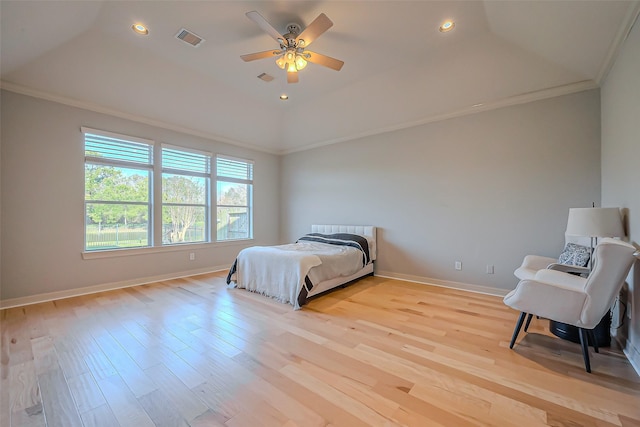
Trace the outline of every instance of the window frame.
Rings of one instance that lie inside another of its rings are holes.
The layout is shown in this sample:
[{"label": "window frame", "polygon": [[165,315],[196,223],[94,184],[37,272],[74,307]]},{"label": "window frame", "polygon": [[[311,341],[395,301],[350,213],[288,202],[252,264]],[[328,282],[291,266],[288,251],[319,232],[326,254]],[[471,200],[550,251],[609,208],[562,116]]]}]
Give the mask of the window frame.
[{"label": "window frame", "polygon": [[[220,154],[216,154],[215,159],[215,168],[216,182],[215,189],[216,193],[215,222],[216,226],[215,235],[215,242],[220,243],[235,242],[240,241],[253,240],[254,236],[254,218],[253,191],[255,171],[255,162],[252,160],[241,158]],[[226,208],[243,207],[247,209],[248,221],[248,228],[247,237],[234,238],[230,239],[218,239],[218,209],[221,207]],[[218,204],[218,182],[243,184],[248,185],[247,190],[247,205],[224,205]],[[244,179],[225,176],[220,174],[218,161],[219,159],[243,163],[250,166],[250,177]]]},{"label": "window frame", "polygon": [[[84,159],[83,164],[83,210],[83,253],[96,253],[110,251],[114,251],[148,249],[154,247],[153,218],[153,197],[154,191],[153,187],[154,177],[155,144],[153,140],[145,139],[117,133],[99,130],[87,127],[81,127],[83,146]],[[138,246],[100,249],[90,249],[87,244],[87,204],[113,204],[143,206],[147,206],[147,244]],[[86,166],[88,165],[107,166],[145,171],[147,171],[147,202],[103,200],[87,200],[86,193]],[[101,138],[107,138],[116,139],[121,141],[147,145],[149,152],[149,162],[146,163],[87,155],[87,135],[92,135]]]},{"label": "window frame", "polygon": [[[211,243],[212,203],[212,188],[211,184],[213,173],[212,161],[213,157],[212,153],[204,151],[182,147],[170,144],[160,144],[160,178],[161,182],[160,201],[160,223],[161,233],[160,246],[170,246],[196,244]],[[168,243],[164,243],[164,233],[163,208],[166,206],[188,206],[204,208],[204,217],[205,223],[204,240],[196,241]],[[164,202],[164,186],[162,182],[165,174],[170,174],[191,177],[196,177],[205,178],[205,199],[204,204],[196,204]],[[163,150],[165,149],[184,152],[203,156],[207,158],[207,172],[198,172],[181,169],[166,167],[163,162]]]},{"label": "window frame", "polygon": [[[206,151],[162,142],[155,140],[81,126],[84,161],[83,162],[83,228],[82,259],[94,259],[155,253],[202,249],[213,246],[243,245],[248,240],[254,240],[254,211],[253,194],[255,162],[248,159],[213,153]],[[147,245],[143,246],[94,249],[87,248],[87,203],[98,202],[86,198],[86,164],[93,164],[146,170],[148,174],[148,202],[121,202],[103,201],[111,203],[147,204],[148,213]],[[163,229],[162,212],[164,207],[162,180],[164,172],[182,175],[184,171],[162,167],[162,148],[199,154],[208,156],[209,161],[208,186],[206,193],[205,222],[208,222],[204,241],[172,243],[163,243]],[[247,205],[248,221],[248,237],[218,240],[217,235],[217,196],[218,178],[225,182],[236,182],[247,184]],[[139,163],[86,155],[86,134],[88,134],[148,145],[150,149],[150,163],[143,166]],[[243,163],[250,165],[251,179],[241,179],[217,176],[219,158]]]}]

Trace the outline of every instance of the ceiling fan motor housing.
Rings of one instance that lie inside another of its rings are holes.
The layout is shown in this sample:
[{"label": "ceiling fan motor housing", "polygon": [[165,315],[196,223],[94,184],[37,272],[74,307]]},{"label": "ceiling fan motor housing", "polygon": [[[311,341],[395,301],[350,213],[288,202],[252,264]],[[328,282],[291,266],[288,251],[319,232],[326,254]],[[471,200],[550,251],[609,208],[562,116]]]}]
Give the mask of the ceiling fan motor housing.
[{"label": "ceiling fan motor housing", "polygon": [[301,31],[301,27],[299,24],[295,23],[291,23],[287,24],[286,29],[288,32],[287,36],[292,34],[293,38],[297,37],[297,35],[299,35]]}]

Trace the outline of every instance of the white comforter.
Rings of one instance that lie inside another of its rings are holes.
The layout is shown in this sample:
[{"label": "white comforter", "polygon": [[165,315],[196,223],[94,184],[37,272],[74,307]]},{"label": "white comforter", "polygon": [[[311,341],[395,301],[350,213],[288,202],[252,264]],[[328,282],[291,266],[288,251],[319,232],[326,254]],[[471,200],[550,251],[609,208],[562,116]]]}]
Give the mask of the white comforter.
[{"label": "white comforter", "polygon": [[293,304],[295,309],[299,309],[298,296],[305,283],[305,278],[307,274],[313,285],[336,277],[352,275],[362,268],[362,252],[352,247],[331,245],[322,243],[301,241],[297,243],[270,247],[258,246],[245,249],[240,252],[237,258],[237,269],[232,286],[245,289],[275,298],[281,302]]}]

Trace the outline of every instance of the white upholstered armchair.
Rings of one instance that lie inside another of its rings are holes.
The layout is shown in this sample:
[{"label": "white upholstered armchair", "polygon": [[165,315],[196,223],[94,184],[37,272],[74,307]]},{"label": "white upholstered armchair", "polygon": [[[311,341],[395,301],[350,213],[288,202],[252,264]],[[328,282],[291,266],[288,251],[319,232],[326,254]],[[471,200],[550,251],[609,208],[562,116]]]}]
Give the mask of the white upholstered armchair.
[{"label": "white upholstered armchair", "polygon": [[526,316],[535,315],[579,327],[580,339],[586,371],[591,372],[588,350],[588,341],[589,335],[610,307],[623,284],[634,261],[635,247],[619,240],[604,238],[596,247],[593,255],[592,270],[588,277],[584,277],[546,268],[539,270],[531,277],[520,280],[516,288],[504,297],[505,304],[521,312],[510,343],[512,349],[514,345]]},{"label": "white upholstered armchair", "polygon": [[588,238],[578,238],[570,236],[565,236],[566,242],[565,248],[558,258],[554,258],[536,255],[529,255],[525,256],[522,265],[514,271],[514,275],[521,280],[533,278],[538,271],[544,269],[549,269],[567,272],[582,275],[588,275],[589,271],[588,265],[590,258],[590,254]]}]

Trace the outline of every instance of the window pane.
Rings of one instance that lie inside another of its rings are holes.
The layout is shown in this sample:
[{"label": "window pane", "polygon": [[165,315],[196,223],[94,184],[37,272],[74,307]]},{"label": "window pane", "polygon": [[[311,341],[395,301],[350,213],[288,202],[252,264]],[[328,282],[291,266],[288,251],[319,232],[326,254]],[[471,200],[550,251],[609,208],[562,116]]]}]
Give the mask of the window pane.
[{"label": "window pane", "polygon": [[249,184],[243,184],[218,181],[217,184],[217,205],[243,206],[248,206],[248,192]]},{"label": "window pane", "polygon": [[149,183],[150,171],[123,167],[97,165],[87,163],[85,166],[85,200],[106,201],[117,201],[148,202],[149,198]]},{"label": "window pane", "polygon": [[206,219],[206,208],[193,206],[163,206],[163,244],[170,244],[206,241],[207,237],[205,217]]},{"label": "window pane", "polygon": [[86,203],[86,211],[85,250],[99,250],[149,246],[148,206],[122,203],[111,204],[101,203]]},{"label": "window pane", "polygon": [[207,198],[207,178],[169,174],[164,173],[162,178],[163,194],[163,202],[168,203],[200,204],[205,206]]},{"label": "window pane", "polygon": [[217,212],[217,239],[222,240],[243,239],[250,238],[250,221],[248,208],[244,207],[218,207]]}]

